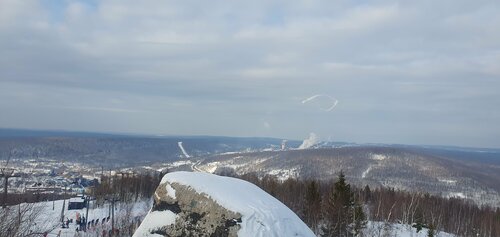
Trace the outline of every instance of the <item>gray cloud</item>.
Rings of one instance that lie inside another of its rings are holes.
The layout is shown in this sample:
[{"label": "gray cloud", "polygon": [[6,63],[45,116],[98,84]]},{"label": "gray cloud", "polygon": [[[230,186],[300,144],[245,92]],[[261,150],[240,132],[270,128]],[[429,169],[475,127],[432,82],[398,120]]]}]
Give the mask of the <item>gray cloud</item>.
[{"label": "gray cloud", "polygon": [[[64,1],[60,3],[30,0],[26,1],[3,0],[0,6],[0,127],[16,127],[133,132],[160,134],[200,134],[302,138],[311,132],[338,140],[365,142],[425,143],[499,147],[495,140],[500,133],[497,122],[500,118],[500,29],[500,5],[494,1],[422,1],[414,2],[380,1],[365,3],[346,1],[260,1],[242,2],[212,1],[205,3],[190,1]],[[330,114],[302,106],[301,101],[313,94],[332,94],[341,102]]]}]

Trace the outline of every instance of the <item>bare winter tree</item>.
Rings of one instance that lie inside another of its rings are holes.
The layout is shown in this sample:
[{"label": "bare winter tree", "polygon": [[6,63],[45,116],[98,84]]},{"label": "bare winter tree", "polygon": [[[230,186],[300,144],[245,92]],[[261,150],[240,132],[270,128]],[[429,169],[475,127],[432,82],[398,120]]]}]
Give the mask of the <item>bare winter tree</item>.
[{"label": "bare winter tree", "polygon": [[56,228],[56,224],[48,221],[44,222],[40,221],[43,215],[43,207],[39,205],[32,203],[24,203],[19,205],[13,206],[8,206],[5,208],[0,209],[0,237],[18,237],[39,236],[43,236]]}]

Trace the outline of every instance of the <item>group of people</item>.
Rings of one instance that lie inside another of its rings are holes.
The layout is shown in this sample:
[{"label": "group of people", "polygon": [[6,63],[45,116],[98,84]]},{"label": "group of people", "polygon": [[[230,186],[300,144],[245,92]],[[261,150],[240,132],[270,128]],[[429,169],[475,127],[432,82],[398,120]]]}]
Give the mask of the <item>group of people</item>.
[{"label": "group of people", "polygon": [[76,229],[77,233],[79,231],[86,231],[99,225],[100,224],[102,225],[110,221],[110,216],[102,218],[98,218],[90,220],[87,220],[84,215],[83,217],[80,213],[76,213],[76,224],[78,225]]}]

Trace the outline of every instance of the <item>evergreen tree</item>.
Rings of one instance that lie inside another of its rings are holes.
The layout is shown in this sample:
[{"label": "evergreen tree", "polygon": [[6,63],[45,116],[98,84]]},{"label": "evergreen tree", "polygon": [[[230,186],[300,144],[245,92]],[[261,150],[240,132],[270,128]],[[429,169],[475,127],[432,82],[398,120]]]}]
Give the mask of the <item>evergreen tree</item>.
[{"label": "evergreen tree", "polygon": [[353,219],[352,232],[354,236],[362,236],[363,230],[366,226],[367,223],[366,216],[363,210],[363,205],[358,201],[356,201],[354,207],[354,215]]},{"label": "evergreen tree", "polygon": [[364,188],[363,193],[363,201],[366,202],[370,202],[372,199],[372,195],[371,190],[367,184]]},{"label": "evergreen tree", "polygon": [[424,225],[420,222],[419,221],[415,223],[411,226],[415,228],[416,228],[416,233],[418,233],[423,229]]},{"label": "evergreen tree", "polygon": [[334,236],[338,237],[351,236],[349,228],[350,221],[353,220],[353,213],[354,198],[351,189],[350,185],[346,183],[345,176],[342,170],[339,175],[339,179],[334,185],[333,189],[329,194],[326,202],[325,213],[326,226],[323,228],[324,236],[332,237]]}]

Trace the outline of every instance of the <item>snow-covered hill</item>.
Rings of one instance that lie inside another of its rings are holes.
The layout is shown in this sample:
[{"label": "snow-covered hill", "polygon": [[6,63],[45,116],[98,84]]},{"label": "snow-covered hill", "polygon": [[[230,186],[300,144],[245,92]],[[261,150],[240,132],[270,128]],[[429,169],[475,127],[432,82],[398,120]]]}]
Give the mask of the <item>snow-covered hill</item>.
[{"label": "snow-covered hill", "polygon": [[180,225],[183,225],[182,230],[195,234],[210,235],[223,230],[231,236],[235,233],[239,236],[247,236],[251,237],[258,236],[314,236],[313,232],[301,221],[299,217],[283,204],[273,197],[251,183],[242,180],[205,173],[191,172],[175,172],[165,175],[155,194],[155,204],[134,235],[135,237],[172,235]]},{"label": "snow-covered hill", "polygon": [[219,174],[231,174],[235,173],[239,175],[250,173],[254,173],[261,177],[268,175],[276,176],[279,180],[285,180],[289,178],[309,178],[326,180],[336,178],[341,170],[345,173],[349,182],[358,186],[368,185],[372,187],[382,186],[409,191],[424,191],[436,195],[441,195],[445,197],[460,197],[472,200],[478,204],[500,207],[500,186],[498,181],[500,177],[500,154],[488,156],[475,160],[473,155],[455,158],[455,154],[433,152],[423,149],[412,148],[360,146],[356,147],[328,148],[276,151],[254,152],[213,155],[194,165],[197,170]]}]

